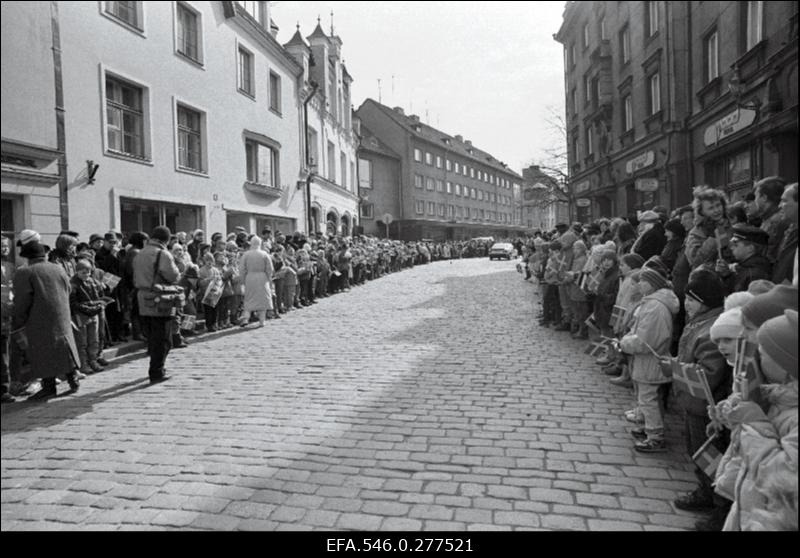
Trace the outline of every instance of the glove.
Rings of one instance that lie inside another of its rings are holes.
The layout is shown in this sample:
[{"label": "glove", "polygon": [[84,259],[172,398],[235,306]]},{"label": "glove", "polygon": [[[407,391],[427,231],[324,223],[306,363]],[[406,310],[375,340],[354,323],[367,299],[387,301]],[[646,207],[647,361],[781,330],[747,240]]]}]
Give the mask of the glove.
[{"label": "glove", "polygon": [[717,405],[717,409],[719,413],[720,422],[731,430],[736,426],[742,424],[759,422],[768,420],[762,409],[755,403],[751,401],[742,401],[740,394],[735,394],[726,400]]}]

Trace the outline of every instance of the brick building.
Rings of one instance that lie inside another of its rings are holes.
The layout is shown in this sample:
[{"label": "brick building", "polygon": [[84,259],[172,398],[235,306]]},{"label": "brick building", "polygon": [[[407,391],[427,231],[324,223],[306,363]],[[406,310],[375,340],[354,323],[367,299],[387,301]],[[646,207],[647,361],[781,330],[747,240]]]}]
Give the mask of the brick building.
[{"label": "brick building", "polygon": [[479,149],[460,135],[452,136],[421,122],[417,115],[406,115],[401,107],[390,108],[368,98],[355,113],[368,133],[359,153],[359,158],[369,162],[374,176],[390,174],[382,165],[398,165],[392,157],[376,157],[376,149],[370,147],[369,137],[377,138],[381,150],[399,156],[399,178],[379,185],[381,189],[397,188],[396,192],[378,194],[379,183],[375,181],[367,193],[371,200],[385,200],[386,206],[376,201],[371,203],[372,218],[361,217],[365,230],[371,230],[370,221],[378,219],[386,213],[392,213],[393,219],[390,229],[391,238],[414,240],[424,238],[439,240],[471,238],[481,236],[509,237],[523,234],[527,229],[522,226],[521,199],[522,177],[493,156]]},{"label": "brick building", "polygon": [[589,207],[589,218],[627,214],[661,204],[672,208],[690,201],[692,185],[704,183],[722,187],[734,193],[761,177],[776,174],[797,181],[797,149],[797,2],[668,2],[662,1],[608,2],[568,2],[561,27],[554,38],[564,45],[570,188],[576,201]]}]

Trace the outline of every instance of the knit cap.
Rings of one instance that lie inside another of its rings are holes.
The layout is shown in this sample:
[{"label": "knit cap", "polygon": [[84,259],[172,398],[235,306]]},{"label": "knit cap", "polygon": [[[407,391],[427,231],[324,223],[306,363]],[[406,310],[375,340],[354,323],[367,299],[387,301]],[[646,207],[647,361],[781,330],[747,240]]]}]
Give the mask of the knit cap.
[{"label": "knit cap", "polygon": [[615,243],[613,241],[609,240],[609,241],[602,245],[605,250],[617,251],[617,247]]},{"label": "knit cap", "polygon": [[709,308],[715,308],[722,307],[724,303],[724,287],[718,275],[710,270],[700,269],[692,274],[686,290],[686,295],[691,297],[700,302],[705,306]]},{"label": "knit cap", "polygon": [[735,308],[739,308],[754,298],[755,295],[749,292],[745,291],[739,291],[731,294],[725,299],[724,307],[725,311],[731,310]]},{"label": "knit cap", "polygon": [[785,310],[783,315],[767,320],[758,330],[757,335],[760,351],[766,354],[790,376],[796,379],[798,375],[798,312],[794,310]]},{"label": "knit cap", "polygon": [[767,320],[780,316],[787,309],[794,309],[796,312],[798,305],[798,291],[797,287],[781,284],[776,286],[769,292],[756,296],[742,307],[742,316],[755,327],[759,327],[764,324]]},{"label": "knit cap", "polygon": [[648,283],[653,286],[655,290],[658,290],[667,287],[667,282],[666,278],[656,271],[652,269],[648,268],[642,268],[640,272],[639,281],[641,282],[643,281]]},{"label": "knit cap", "polygon": [[710,329],[710,338],[716,344],[721,338],[737,339],[744,336],[744,327],[741,318],[741,308],[737,307],[730,310],[723,312],[716,320]]},{"label": "knit cap", "polygon": [[18,246],[22,246],[31,242],[41,242],[41,237],[39,233],[33,230],[25,229],[20,232],[18,236]]},{"label": "knit cap", "polygon": [[663,261],[657,254],[645,261],[642,267],[652,269],[658,272],[665,278],[669,277],[669,269]]},{"label": "knit cap", "polygon": [[755,296],[768,292],[773,289],[776,284],[771,281],[766,279],[758,279],[751,282],[748,287],[748,292]]},{"label": "knit cap", "polygon": [[637,254],[633,253],[629,253],[622,256],[621,261],[631,269],[638,269],[642,267],[645,262],[643,258]]}]

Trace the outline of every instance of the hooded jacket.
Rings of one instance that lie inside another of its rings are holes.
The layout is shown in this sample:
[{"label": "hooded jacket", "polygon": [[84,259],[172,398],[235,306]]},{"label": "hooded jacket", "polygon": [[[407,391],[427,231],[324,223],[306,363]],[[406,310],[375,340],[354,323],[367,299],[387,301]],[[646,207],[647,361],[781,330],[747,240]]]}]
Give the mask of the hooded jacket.
[{"label": "hooded jacket", "polygon": [[637,285],[630,275],[622,280],[617,296],[615,304],[627,310],[627,319],[623,320],[618,320],[614,327],[614,334],[619,335],[623,334],[633,322],[634,309],[640,302],[642,298]]},{"label": "hooded jacket", "polygon": [[748,401],[739,404],[743,409],[741,423],[733,427],[730,445],[717,470],[715,488],[717,493],[734,501],[724,526],[724,531],[775,531],[779,530],[798,531],[798,381],[794,379],[786,384],[767,384],[761,386],[761,392],[769,406],[766,415],[758,405]]},{"label": "hooded jacket", "polygon": [[670,289],[662,288],[643,298],[641,302],[635,311],[634,322],[630,332],[620,340],[620,347],[623,352],[632,355],[630,361],[631,376],[634,381],[653,384],[668,383],[672,380],[664,375],[658,360],[651,351],[648,346],[659,355],[668,356],[672,338],[673,320],[679,309],[680,305],[676,295]]}]

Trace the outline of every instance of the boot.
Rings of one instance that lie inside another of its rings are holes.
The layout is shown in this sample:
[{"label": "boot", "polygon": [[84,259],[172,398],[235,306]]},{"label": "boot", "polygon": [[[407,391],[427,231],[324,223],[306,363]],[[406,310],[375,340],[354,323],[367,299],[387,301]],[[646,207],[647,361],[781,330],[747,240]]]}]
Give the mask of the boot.
[{"label": "boot", "polygon": [[589,327],[582,323],[579,325],[579,329],[575,337],[576,339],[581,340],[587,340],[589,339],[588,328]]},{"label": "boot", "polygon": [[559,324],[558,324],[556,328],[554,328],[554,331],[570,331],[571,327],[568,321],[563,321]]}]

